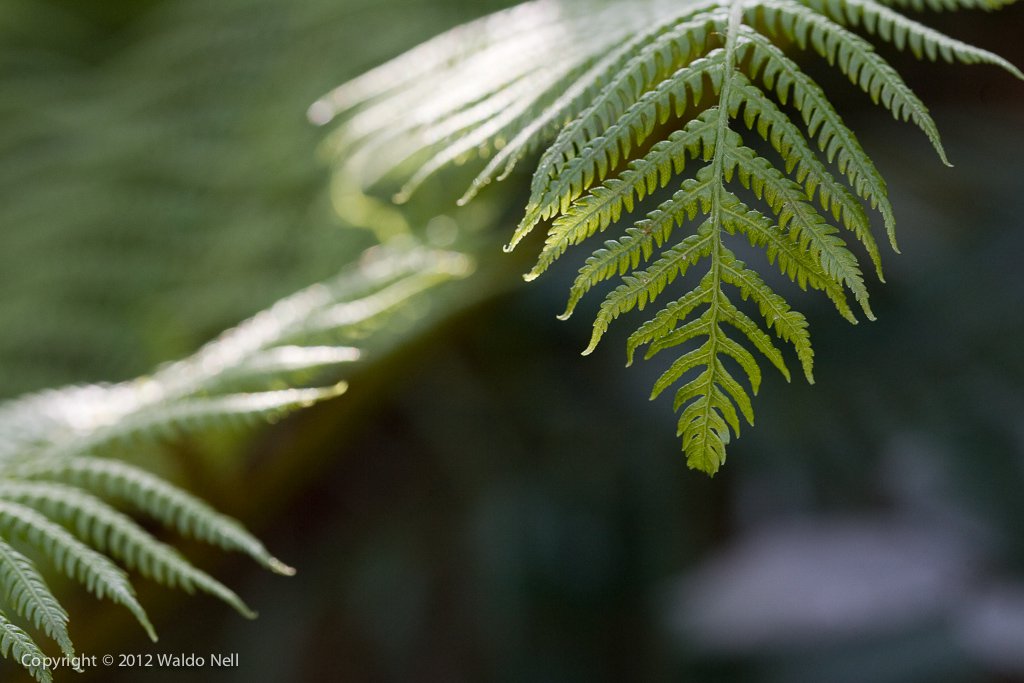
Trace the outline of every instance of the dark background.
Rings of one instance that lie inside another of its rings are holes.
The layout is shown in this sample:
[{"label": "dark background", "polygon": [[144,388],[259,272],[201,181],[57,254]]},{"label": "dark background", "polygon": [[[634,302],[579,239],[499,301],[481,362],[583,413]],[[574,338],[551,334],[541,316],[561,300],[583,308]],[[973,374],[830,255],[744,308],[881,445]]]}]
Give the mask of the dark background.
[{"label": "dark background", "polygon": [[[883,48],[933,111],[955,169],[943,168],[918,130],[897,123],[824,65],[805,59],[889,181],[903,254],[884,253],[888,285],[871,282],[878,322],[849,327],[823,299],[784,288],[810,320],[816,351],[816,386],[767,375],[756,404],[757,424],[729,447],[730,462],[713,480],[684,468],[668,400],[646,401],[656,364],[623,368],[624,329],[615,328],[594,356],[581,358],[595,301],[566,323],[556,322],[574,269],[569,263],[527,287],[517,279],[525,263],[496,252],[515,214],[494,225],[495,263],[465,283],[466,290],[503,292],[471,305],[454,305],[429,332],[410,336],[359,368],[348,395],[252,436],[182,444],[170,453],[180,482],[242,519],[300,573],[291,580],[268,575],[241,560],[187,545],[184,552],[236,588],[262,615],[249,623],[215,602],[139,583],[162,640],[151,645],[129,618],[64,585],[74,641],[85,654],[239,652],[239,669],[89,671],[80,681],[547,681],[984,682],[1024,680],[1024,281],[1019,272],[1024,246],[1024,85],[994,68],[924,64]],[[6,1],[0,17],[0,395],[75,382],[126,379],[193,350],[219,331],[300,287],[331,275],[373,240],[330,207],[328,171],[316,155],[322,134],[303,119],[308,104],[335,84],[446,28],[502,3],[412,0]],[[933,25],[1024,65],[1024,7],[927,18]],[[508,197],[521,191],[526,175],[509,179]],[[20,675],[4,662],[2,681]]]}]

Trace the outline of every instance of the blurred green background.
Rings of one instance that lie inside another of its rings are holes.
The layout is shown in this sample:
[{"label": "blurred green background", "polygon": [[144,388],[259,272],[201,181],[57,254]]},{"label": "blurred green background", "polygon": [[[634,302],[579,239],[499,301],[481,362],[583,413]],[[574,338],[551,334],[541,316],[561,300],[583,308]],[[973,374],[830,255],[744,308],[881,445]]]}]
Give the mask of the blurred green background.
[{"label": "blurred green background", "polygon": [[[238,559],[186,546],[189,555],[236,587],[262,616],[248,623],[214,601],[141,587],[162,639],[152,646],[127,616],[71,593],[71,634],[85,654],[239,652],[239,669],[86,671],[82,681],[576,681],[957,682],[1024,681],[1024,472],[1024,85],[991,68],[926,65],[884,49],[934,112],[955,168],[942,168],[919,131],[897,123],[821,65],[806,59],[890,182],[904,255],[886,255],[888,286],[872,286],[879,322],[850,327],[821,299],[781,286],[808,316],[816,342],[816,386],[788,385],[769,374],[757,402],[758,425],[730,447],[730,462],[714,481],[684,469],[668,401],[647,402],[656,364],[624,369],[620,328],[588,359],[578,355],[589,335],[585,310],[568,323],[555,321],[574,270],[570,263],[527,287],[518,278],[524,262],[499,254],[527,176],[514,176],[464,219],[480,233],[466,244],[483,259],[478,274],[433,303],[432,327],[398,334],[358,369],[348,395],[251,436],[186,443],[154,457],[188,487],[243,520],[300,573],[294,580],[270,576]],[[126,379],[193,350],[221,330],[306,284],[328,277],[374,242],[359,216],[334,213],[318,144],[325,135],[305,122],[305,107],[327,89],[446,28],[507,3],[451,0],[145,0],[4,0],[0,10],[0,396],[69,383]],[[999,12],[928,17],[935,26],[1024,64],[1024,6]],[[3,662],[1,680],[18,680],[19,673]]]}]

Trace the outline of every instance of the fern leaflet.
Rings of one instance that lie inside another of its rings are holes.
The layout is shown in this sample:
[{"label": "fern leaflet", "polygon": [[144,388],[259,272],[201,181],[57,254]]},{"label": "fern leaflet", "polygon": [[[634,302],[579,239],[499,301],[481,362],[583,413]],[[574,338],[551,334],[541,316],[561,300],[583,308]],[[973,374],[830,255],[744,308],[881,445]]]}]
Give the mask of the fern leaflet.
[{"label": "fern leaflet", "polygon": [[31,676],[39,683],[52,683],[52,676],[50,672],[43,664],[45,654],[25,631],[10,621],[3,611],[0,611],[0,655],[14,659],[20,662],[26,662],[25,667]]}]

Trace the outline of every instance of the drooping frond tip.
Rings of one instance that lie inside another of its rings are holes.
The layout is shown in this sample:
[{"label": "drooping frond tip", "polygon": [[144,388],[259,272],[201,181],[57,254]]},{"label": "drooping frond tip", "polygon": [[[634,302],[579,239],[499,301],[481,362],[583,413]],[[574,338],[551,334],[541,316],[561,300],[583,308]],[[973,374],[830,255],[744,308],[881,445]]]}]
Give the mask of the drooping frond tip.
[{"label": "drooping frond tip", "polygon": [[[759,390],[760,370],[751,348],[789,379],[786,357],[775,340],[791,346],[808,381],[813,381],[813,357],[806,319],[758,275],[759,266],[740,263],[730,244],[744,239],[799,287],[820,290],[847,321],[856,322],[854,307],[873,320],[861,254],[882,281],[882,260],[866,209],[879,212],[891,247],[896,250],[894,214],[883,177],[823,91],[780,46],[815,52],[896,119],[915,124],[948,165],[937,127],[925,105],[870,41],[884,41],[921,59],[996,65],[1022,79],[1020,70],[997,55],[945,35],[903,14],[900,9],[998,9],[1004,0],[563,0],[540,0],[456,30],[335,91],[317,105],[314,115],[342,119],[334,140],[342,172],[362,178],[367,187],[386,175],[405,177],[403,199],[446,164],[477,154],[490,157],[461,200],[468,200],[490,182],[507,176],[530,152],[543,149],[533,175],[525,213],[505,249],[511,250],[545,221],[548,235],[527,280],[535,279],[575,246],[624,222],[625,214],[642,214],[600,244],[578,271],[563,318],[570,316],[588,292],[608,280],[616,281],[599,307],[587,353],[593,351],[614,319],[658,302],[659,310],[628,339],[628,360],[644,345],[647,358],[670,348],[682,353],[656,383],[654,396],[680,382],[675,399],[683,448],[690,466],[713,474],[725,460],[725,448],[743,422],[754,423],[749,392]],[[659,301],[668,289],[680,290],[668,304]],[[654,194],[662,198],[657,206],[641,208]]]}]

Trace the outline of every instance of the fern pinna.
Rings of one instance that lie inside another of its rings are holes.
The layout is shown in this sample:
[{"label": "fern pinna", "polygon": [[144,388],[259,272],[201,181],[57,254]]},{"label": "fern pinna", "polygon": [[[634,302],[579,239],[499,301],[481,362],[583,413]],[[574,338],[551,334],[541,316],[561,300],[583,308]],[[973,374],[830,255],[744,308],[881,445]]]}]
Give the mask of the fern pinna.
[{"label": "fern pinna", "polygon": [[[673,195],[598,247],[578,271],[563,318],[570,316],[583,296],[605,280],[617,280],[600,305],[585,354],[592,352],[614,319],[659,300],[657,313],[628,337],[628,362],[643,346],[645,358],[674,348],[680,354],[654,385],[652,398],[677,385],[678,432],[689,466],[714,475],[726,458],[726,445],[753,416],[750,393],[757,393],[762,375],[753,349],[790,380],[787,362],[774,337],[792,346],[806,379],[812,383],[813,355],[806,319],[736,255],[730,241],[744,238],[798,286],[822,291],[849,322],[857,322],[854,307],[873,320],[863,269],[851,244],[858,241],[880,281],[883,267],[865,206],[880,212],[891,246],[896,249],[894,217],[882,176],[820,87],[779,46],[786,43],[817,52],[893,116],[918,125],[947,164],[936,127],[925,106],[890,65],[856,29],[926,59],[995,64],[1024,79],[1020,71],[1000,57],[937,32],[895,10],[997,9],[1005,0],[623,0],[619,2],[537,0],[460,27],[329,93],[309,109],[314,122],[343,121],[330,140],[339,181],[366,191],[388,177],[406,178],[396,198],[403,201],[442,166],[478,155],[490,158],[460,201],[465,203],[490,181],[508,176],[520,160],[545,145],[532,179],[527,209],[506,249],[511,250],[545,220],[548,235],[528,280],[539,276],[570,249],[633,213],[646,197],[671,184]],[[689,274],[693,287],[660,301],[675,281]],[[766,157],[749,143],[759,137],[775,152]]]}]

